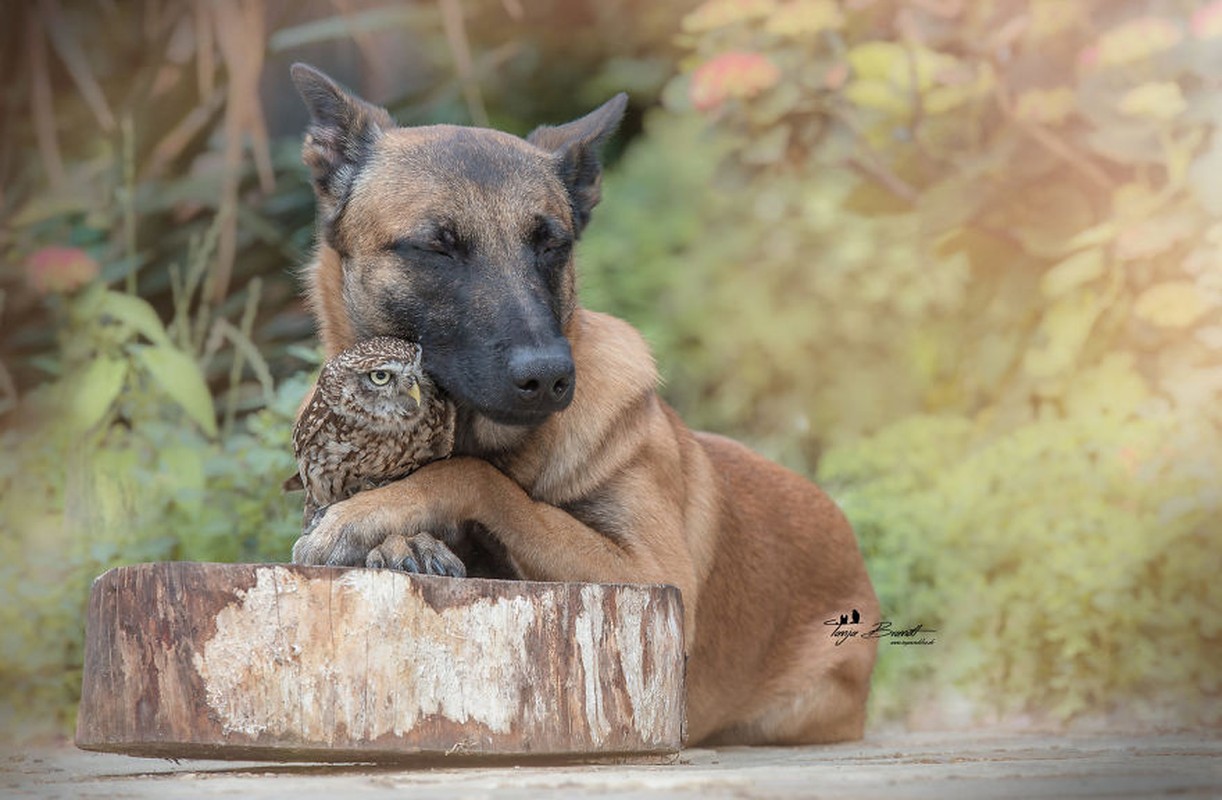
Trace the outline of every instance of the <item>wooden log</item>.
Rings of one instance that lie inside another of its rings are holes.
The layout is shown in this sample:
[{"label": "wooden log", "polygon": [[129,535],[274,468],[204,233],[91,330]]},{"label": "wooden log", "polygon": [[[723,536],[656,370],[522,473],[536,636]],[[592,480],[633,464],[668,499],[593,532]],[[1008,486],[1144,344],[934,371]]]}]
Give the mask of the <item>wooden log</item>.
[{"label": "wooden log", "polygon": [[151,563],[113,569],[94,581],[88,610],[84,675],[75,743],[84,749],[157,757],[331,761],[406,761],[445,756],[565,759],[674,752],[681,747],[684,724],[684,659],[681,597],[675,587],[526,582],[417,576],[393,571],[264,564]]}]

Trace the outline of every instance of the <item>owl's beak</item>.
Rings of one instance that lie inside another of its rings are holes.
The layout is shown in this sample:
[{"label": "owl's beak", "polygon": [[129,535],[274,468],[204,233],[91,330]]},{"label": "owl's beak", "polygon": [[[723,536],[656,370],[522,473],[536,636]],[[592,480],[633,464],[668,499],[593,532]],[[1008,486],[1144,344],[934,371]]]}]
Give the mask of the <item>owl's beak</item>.
[{"label": "owl's beak", "polygon": [[422,398],[420,389],[418,383],[412,383],[407,392],[410,397],[414,400],[417,406],[421,406]]}]

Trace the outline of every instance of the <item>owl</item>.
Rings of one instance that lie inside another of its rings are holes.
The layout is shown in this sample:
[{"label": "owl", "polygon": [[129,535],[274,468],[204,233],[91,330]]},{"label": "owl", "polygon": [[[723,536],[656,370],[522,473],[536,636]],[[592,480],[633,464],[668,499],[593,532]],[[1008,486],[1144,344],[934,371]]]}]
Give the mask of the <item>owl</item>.
[{"label": "owl", "polygon": [[431,461],[449,456],[454,446],[455,406],[422,371],[420,345],[399,338],[377,337],[359,342],[324,363],[313,394],[293,428],[293,444],[301,484],[305,491],[305,521],[309,521],[319,508],[400,478]]}]

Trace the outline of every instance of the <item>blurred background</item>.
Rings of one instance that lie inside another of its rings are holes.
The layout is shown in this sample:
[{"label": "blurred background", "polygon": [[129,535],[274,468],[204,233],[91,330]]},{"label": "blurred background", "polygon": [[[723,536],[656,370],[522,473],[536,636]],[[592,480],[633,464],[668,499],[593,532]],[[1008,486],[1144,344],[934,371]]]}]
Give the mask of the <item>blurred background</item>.
[{"label": "blurred background", "polygon": [[296,59],[316,64],[407,123],[487,124],[517,133],[579,116],[622,89],[632,94],[628,119],[610,150],[602,204],[577,252],[584,303],[638,325],[655,349],[668,399],[692,425],[729,434],[825,485],[852,518],[889,620],[936,630],[934,646],[881,648],[870,725],[1180,726],[1222,725],[1222,1],[1169,0],[310,0],[13,2],[0,43],[0,597],[0,726],[10,737],[69,733],[79,689],[84,604],[92,578],[112,565],[153,560],[287,560],[300,515],[279,484],[293,471],[288,430],[319,358],[295,273],[312,251],[313,196],[298,153],[306,115],[287,78]]}]

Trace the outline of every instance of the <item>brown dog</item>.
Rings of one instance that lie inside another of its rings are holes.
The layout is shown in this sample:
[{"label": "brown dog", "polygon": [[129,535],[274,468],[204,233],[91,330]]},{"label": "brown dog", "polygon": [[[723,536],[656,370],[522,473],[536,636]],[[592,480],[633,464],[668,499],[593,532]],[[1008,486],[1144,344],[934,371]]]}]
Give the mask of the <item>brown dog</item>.
[{"label": "brown dog", "polygon": [[319,252],[308,272],[309,299],[328,357],[359,339],[387,334],[421,342],[425,368],[459,406],[455,457],[426,466],[403,480],[330,505],[293,547],[296,562],[326,564],[398,564],[405,543],[418,533],[457,530],[474,522],[491,533],[519,576],[535,580],[674,584],[682,591],[686,620],[689,741],[707,743],[808,743],[860,738],[876,642],[833,639],[824,623],[857,608],[869,622],[878,618],[878,605],[850,526],[831,500],[812,483],[723,437],[691,432],[656,393],[658,377],[647,345],[628,323],[578,306],[571,249],[600,197],[599,147],[620,121],[627,98],[618,96],[582,119],[520,138],[498,131],[451,126],[397,128],[385,111],[358,99],[309,66],[294,65],[293,77],[313,116],[304,149],[318,200]]}]

